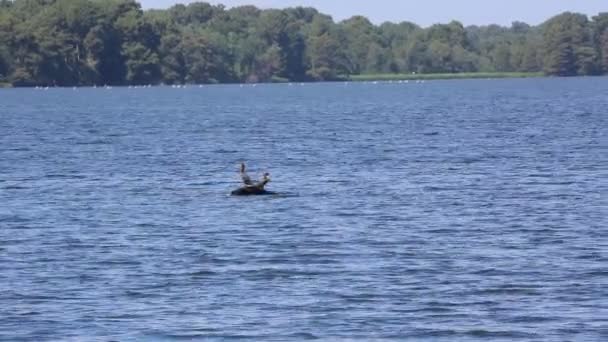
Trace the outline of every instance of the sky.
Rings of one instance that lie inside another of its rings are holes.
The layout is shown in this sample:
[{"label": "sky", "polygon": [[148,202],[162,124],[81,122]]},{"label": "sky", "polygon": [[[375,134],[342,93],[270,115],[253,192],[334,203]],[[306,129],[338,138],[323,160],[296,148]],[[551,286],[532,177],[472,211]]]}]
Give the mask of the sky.
[{"label": "sky", "polygon": [[[364,15],[377,24],[387,21],[397,22],[410,21],[422,26],[429,26],[436,23],[447,23],[455,19],[466,25],[500,24],[508,26],[514,21],[522,21],[532,25],[538,24],[564,11],[580,12],[592,16],[602,12],[608,12],[608,0],[225,0],[217,1],[209,0],[205,2],[216,4],[223,4],[229,7],[250,4],[262,8],[280,8],[298,6],[308,6],[317,8],[321,12],[333,16],[336,21],[342,20],[355,15]],[[154,8],[166,8],[178,3],[186,4],[195,0],[139,0],[145,9]]]}]

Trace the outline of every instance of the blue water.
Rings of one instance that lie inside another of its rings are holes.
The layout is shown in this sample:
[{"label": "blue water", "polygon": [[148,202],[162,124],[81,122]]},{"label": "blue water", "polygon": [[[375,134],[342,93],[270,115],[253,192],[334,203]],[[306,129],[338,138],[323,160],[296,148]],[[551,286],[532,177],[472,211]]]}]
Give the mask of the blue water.
[{"label": "blue water", "polygon": [[[257,340],[348,339],[499,340],[608,341],[608,78],[559,79],[448,81],[401,84],[325,84],[192,87],[188,88],[0,90],[0,340],[152,340],[250,337]],[[238,163],[246,161],[253,177],[269,170],[274,180],[268,187],[280,196],[236,198],[227,194],[238,186]]]}]

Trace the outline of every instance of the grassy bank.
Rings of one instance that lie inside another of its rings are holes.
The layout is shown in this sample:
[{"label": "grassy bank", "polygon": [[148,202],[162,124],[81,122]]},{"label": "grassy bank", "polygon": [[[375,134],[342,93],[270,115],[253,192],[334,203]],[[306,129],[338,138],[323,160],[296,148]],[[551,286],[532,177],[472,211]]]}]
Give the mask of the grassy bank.
[{"label": "grassy bank", "polygon": [[521,78],[540,77],[544,75],[541,73],[509,72],[493,72],[489,73],[481,72],[477,72],[473,73],[448,73],[426,74],[376,74],[354,75],[349,76],[351,81],[389,81],[412,80],[439,80],[462,79],[480,79],[515,78]]},{"label": "grassy bank", "polygon": [[[493,72],[489,73],[485,72],[477,72],[473,73],[446,73],[424,74],[374,74],[354,75],[341,77],[340,80],[345,81],[363,82],[368,81],[405,81],[428,80],[441,80],[464,79],[488,79],[511,78],[522,78],[541,77],[545,75],[542,73],[508,72]],[[273,77],[272,79],[262,83],[286,83],[291,82],[285,78]],[[14,86],[10,83],[0,81],[0,88],[10,88]]]}]

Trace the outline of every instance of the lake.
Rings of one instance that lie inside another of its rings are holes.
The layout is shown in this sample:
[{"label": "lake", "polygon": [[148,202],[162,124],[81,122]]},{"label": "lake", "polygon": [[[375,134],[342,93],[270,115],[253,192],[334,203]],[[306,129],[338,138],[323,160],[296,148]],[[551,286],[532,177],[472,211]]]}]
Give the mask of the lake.
[{"label": "lake", "polygon": [[[422,83],[347,83],[163,87],[141,88],[0,89],[0,340],[144,340],[148,341],[244,338],[258,340],[349,339],[494,340],[608,340],[608,78],[437,81]],[[239,162],[246,162],[254,178],[270,171],[273,180],[267,187],[280,195],[240,198],[227,195],[239,186]]]}]

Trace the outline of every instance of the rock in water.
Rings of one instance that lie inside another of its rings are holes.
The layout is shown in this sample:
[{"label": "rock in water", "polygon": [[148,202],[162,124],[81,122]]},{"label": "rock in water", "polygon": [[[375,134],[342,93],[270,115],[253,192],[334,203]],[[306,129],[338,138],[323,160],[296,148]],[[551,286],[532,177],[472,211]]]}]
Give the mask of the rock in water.
[{"label": "rock in water", "polygon": [[270,195],[275,193],[271,192],[261,189],[257,187],[243,187],[238,189],[231,192],[232,197],[233,196],[245,196],[266,195]]}]

